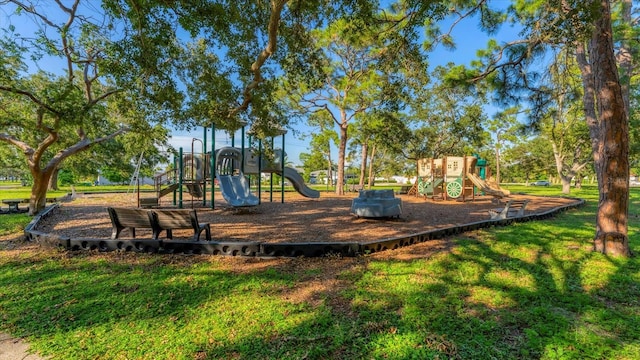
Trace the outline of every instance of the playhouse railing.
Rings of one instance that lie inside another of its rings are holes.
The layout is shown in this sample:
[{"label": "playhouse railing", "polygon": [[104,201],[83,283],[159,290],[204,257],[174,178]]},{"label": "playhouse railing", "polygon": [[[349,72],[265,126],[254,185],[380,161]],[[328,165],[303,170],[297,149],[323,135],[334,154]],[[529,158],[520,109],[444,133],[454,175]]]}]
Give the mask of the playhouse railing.
[{"label": "playhouse railing", "polygon": [[154,187],[157,194],[159,198],[172,192],[175,188],[178,182],[178,173],[177,169],[173,169],[156,175],[154,177]]}]

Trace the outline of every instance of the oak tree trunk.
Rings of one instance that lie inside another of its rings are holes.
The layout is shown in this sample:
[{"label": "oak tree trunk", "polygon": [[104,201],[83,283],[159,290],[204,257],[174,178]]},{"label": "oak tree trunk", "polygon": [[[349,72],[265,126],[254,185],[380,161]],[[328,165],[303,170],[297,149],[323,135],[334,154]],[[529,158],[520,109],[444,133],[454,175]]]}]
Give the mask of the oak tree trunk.
[{"label": "oak tree trunk", "polygon": [[[343,121],[340,126],[340,138],[338,152],[338,164],[336,184],[336,195],[344,195],[344,185],[345,161],[346,155],[347,135],[347,122]],[[343,118],[345,117],[344,113],[342,117]]]},{"label": "oak tree trunk", "polygon": [[375,183],[375,178],[373,169],[376,150],[376,147],[374,143],[371,150],[371,154],[369,158],[369,162],[368,183],[368,189],[372,189],[371,188]]},{"label": "oak tree trunk", "polygon": [[59,168],[56,168],[53,172],[48,182],[48,190],[58,190],[58,180]]},{"label": "oak tree trunk", "polygon": [[362,189],[363,188],[365,181],[366,172],[368,160],[368,142],[365,140],[363,144],[362,143],[361,156],[360,172],[359,181],[359,185]]},{"label": "oak tree trunk", "polygon": [[31,169],[31,173],[33,178],[33,182],[29,204],[29,208],[28,215],[33,216],[45,208],[46,204],[46,200],[47,190],[52,173],[52,171],[47,169],[43,170],[35,169]]}]

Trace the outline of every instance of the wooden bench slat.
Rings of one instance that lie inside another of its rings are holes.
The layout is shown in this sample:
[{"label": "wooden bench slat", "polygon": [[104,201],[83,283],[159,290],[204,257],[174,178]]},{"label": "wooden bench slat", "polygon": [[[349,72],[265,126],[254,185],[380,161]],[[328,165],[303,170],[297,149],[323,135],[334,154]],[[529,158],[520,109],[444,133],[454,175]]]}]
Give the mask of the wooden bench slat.
[{"label": "wooden bench slat", "polygon": [[164,210],[148,210],[133,208],[121,208],[109,207],[108,210],[112,223],[112,239],[117,239],[120,235],[121,231],[126,228],[130,229],[132,237],[135,238],[135,229],[140,228],[151,229],[153,234],[152,237],[156,241],[162,231],[166,231],[168,239],[172,239],[172,229],[194,229],[194,240],[199,241],[202,232],[204,231],[207,240],[211,240],[210,224],[198,222],[197,214],[195,210],[184,210],[180,209]]},{"label": "wooden bench slat", "polygon": [[150,211],[157,227],[156,231],[154,231],[154,238],[157,239],[161,231],[166,230],[168,239],[172,239],[172,229],[193,229],[194,231],[193,241],[199,241],[202,232],[205,231],[206,240],[211,240],[210,224],[206,223],[199,223],[196,211],[194,210],[161,210],[158,209]]},{"label": "wooden bench slat", "polygon": [[112,239],[117,239],[120,235],[121,231],[126,228],[130,229],[132,237],[135,238],[135,229],[138,228],[153,229],[154,227],[147,210],[131,208],[123,208],[109,207],[108,210],[111,220],[113,228],[112,231]]},{"label": "wooden bench slat", "polygon": [[174,229],[190,228],[191,226],[190,214],[191,210],[153,210],[157,217],[158,225],[164,228],[176,228]]}]

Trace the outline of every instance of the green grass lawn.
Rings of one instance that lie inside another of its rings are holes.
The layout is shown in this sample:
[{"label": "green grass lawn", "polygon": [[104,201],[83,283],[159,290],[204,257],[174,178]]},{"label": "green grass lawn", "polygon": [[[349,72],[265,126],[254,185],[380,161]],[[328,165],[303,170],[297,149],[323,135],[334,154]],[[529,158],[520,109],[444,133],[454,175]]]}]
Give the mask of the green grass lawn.
[{"label": "green grass lawn", "polygon": [[[24,187],[19,185],[3,188],[0,194],[0,200],[5,199],[29,199],[31,195],[31,187],[28,186]],[[75,186],[75,190],[80,193],[114,192],[122,192],[133,191],[133,188],[126,185],[110,185],[108,186]],[[71,186],[61,186],[59,190],[51,190],[47,192],[47,198],[57,198],[62,197],[72,192]],[[153,186],[149,185],[140,186],[141,191],[153,191]]]},{"label": "green grass lawn", "polygon": [[[572,192],[572,196],[587,198],[587,205],[550,219],[470,232],[452,238],[453,248],[430,256],[378,258],[374,256],[354,259],[245,259],[205,256],[79,253],[42,249],[15,251],[0,244],[0,330],[27,339],[35,350],[58,359],[326,359],[449,359],[640,359],[640,259],[615,259],[591,252],[597,196],[594,186]],[[640,192],[632,189],[629,228],[633,252],[640,252],[639,224]],[[535,192],[541,195],[559,195],[560,188],[513,187],[511,192]]]},{"label": "green grass lawn", "polygon": [[0,236],[15,233],[21,232],[28,225],[32,218],[23,212],[19,214],[0,214]]}]

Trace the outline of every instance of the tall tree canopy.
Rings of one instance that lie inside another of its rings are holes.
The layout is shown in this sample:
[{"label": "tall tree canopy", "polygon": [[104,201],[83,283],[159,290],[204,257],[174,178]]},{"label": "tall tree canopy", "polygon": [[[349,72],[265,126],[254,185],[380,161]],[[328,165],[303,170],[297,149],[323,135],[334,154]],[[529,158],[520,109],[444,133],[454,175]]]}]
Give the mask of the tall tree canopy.
[{"label": "tall tree canopy", "polygon": [[[350,127],[358,126],[358,117],[362,120],[369,118],[361,115],[378,109],[393,108],[402,98],[405,90],[403,84],[403,68],[393,59],[402,54],[405,58],[404,68],[411,69],[411,64],[420,65],[420,52],[414,47],[391,42],[396,38],[384,33],[385,28],[373,28],[363,32],[366,27],[362,20],[348,19],[341,19],[332,23],[325,29],[312,32],[315,43],[314,50],[320,52],[324,59],[320,79],[287,77],[283,85],[288,93],[292,107],[304,112],[323,113],[334,122],[339,134],[338,159],[336,193],[342,194],[346,153]],[[359,127],[366,128],[366,122],[361,121]]]}]

